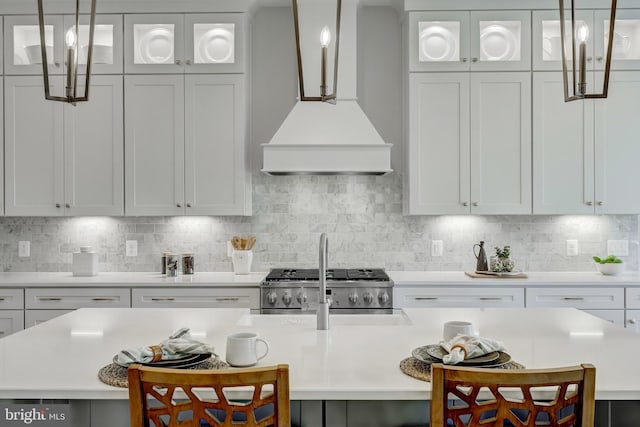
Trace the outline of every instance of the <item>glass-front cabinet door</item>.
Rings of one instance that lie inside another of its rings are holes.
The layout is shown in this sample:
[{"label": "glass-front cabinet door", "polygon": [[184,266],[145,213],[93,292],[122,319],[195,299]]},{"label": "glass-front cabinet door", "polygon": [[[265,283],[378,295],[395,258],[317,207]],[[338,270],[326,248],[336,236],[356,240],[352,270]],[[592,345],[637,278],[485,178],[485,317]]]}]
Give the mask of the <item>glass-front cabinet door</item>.
[{"label": "glass-front cabinet door", "polygon": [[530,45],[531,35],[530,28],[531,16],[529,11],[484,11],[482,12],[414,12],[410,14],[409,27],[410,71],[483,71],[526,70],[530,69]]},{"label": "glass-front cabinet door", "polygon": [[125,73],[235,73],[244,72],[246,51],[244,47],[245,41],[244,14],[188,14],[184,15],[125,15]]},{"label": "glass-front cabinet door", "polygon": [[[122,15],[98,15],[96,17],[96,24],[94,32],[94,44],[92,54],[92,65],[91,70],[92,74],[121,74],[123,70],[122,53],[123,26]],[[89,15],[83,15],[80,17],[78,62],[79,64],[79,74],[84,74],[86,70],[89,36]],[[64,35],[75,26],[75,16],[69,15],[64,15]]]},{"label": "glass-front cabinet door", "polygon": [[[533,55],[533,66],[534,70],[543,70],[562,71],[562,49],[559,13],[558,9],[547,11],[533,11],[533,39],[532,43]],[[576,10],[576,28],[587,27],[586,53],[587,69],[592,70],[594,66],[594,47],[597,36],[594,31],[593,11],[589,10]],[[571,23],[568,19],[565,24],[566,34],[565,44],[567,51],[567,55],[568,66],[571,66],[570,62],[573,55],[572,50],[571,37]]]},{"label": "glass-front cabinet door", "polygon": [[483,12],[471,12],[470,31],[471,70],[483,71],[506,70],[530,70],[531,20],[530,11],[481,11]]},{"label": "glass-front cabinet door", "polygon": [[[612,63],[611,68],[617,70],[625,70],[640,69],[640,10],[634,9],[618,9],[616,13],[612,54]],[[606,10],[599,10],[595,12],[595,67],[598,69],[603,69],[605,64],[606,55],[608,44],[610,17]]]},{"label": "glass-front cabinet door", "polygon": [[[5,16],[4,35],[4,52],[5,74],[15,75],[42,74],[42,60],[38,19],[36,15],[27,16]],[[45,40],[50,74],[62,74],[64,69],[62,60],[63,52],[63,17],[59,15],[50,15],[45,18]]]},{"label": "glass-front cabinet door", "polygon": [[152,15],[125,15],[125,37],[124,41],[125,47],[125,73],[182,73],[184,57],[184,21],[182,15],[168,14],[156,14]]},{"label": "glass-front cabinet door", "polygon": [[411,12],[409,20],[409,47],[410,51],[409,58],[409,71],[464,71],[469,69],[469,16],[467,12]]}]

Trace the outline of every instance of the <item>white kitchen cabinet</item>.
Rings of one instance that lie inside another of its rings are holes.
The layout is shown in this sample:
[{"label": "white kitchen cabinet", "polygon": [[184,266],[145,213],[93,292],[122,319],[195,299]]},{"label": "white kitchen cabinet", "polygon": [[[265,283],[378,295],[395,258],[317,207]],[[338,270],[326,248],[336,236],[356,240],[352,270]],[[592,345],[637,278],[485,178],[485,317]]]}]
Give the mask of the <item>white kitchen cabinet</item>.
[{"label": "white kitchen cabinet", "polygon": [[[640,9],[617,9],[615,24],[611,66],[612,70],[640,70]],[[594,16],[594,20],[596,32],[595,47],[595,68],[603,68],[605,64],[604,58],[606,57],[607,47],[606,41],[608,40],[610,15],[607,10],[596,10]]]},{"label": "white kitchen cabinet", "polygon": [[41,323],[45,322],[59,316],[69,313],[74,310],[24,310],[24,327],[27,328],[31,327],[36,326]]},{"label": "white kitchen cabinet", "polygon": [[552,287],[548,288],[526,288],[526,307],[571,307],[581,309],[616,309],[623,310],[625,307],[624,292],[624,288],[571,288]]},{"label": "white kitchen cabinet", "polygon": [[[640,94],[640,72],[626,71],[611,72],[608,98],[604,100],[590,100],[568,103],[563,102],[561,73],[534,72],[533,135],[534,195],[533,214],[640,214],[640,201],[628,195],[636,192],[635,184],[640,178],[640,172],[633,161],[640,156],[640,147],[636,144],[640,123],[633,117],[634,106]],[[593,74],[589,78],[593,82]]]},{"label": "white kitchen cabinet", "polygon": [[130,288],[27,288],[25,291],[25,309],[30,310],[69,310],[90,307],[94,308],[99,307],[122,308],[131,306]]},{"label": "white kitchen cabinet", "polygon": [[585,309],[581,311],[583,311],[597,317],[619,326],[625,327],[625,310],[601,310]]},{"label": "white kitchen cabinet", "polygon": [[[23,16],[6,16],[4,33],[5,73],[9,75],[42,75],[42,66],[39,29],[37,15],[25,15]],[[94,43],[92,67],[92,74],[116,74],[122,72],[122,15],[96,15],[96,26],[94,34]],[[45,19],[45,36],[47,47],[48,68],[50,75],[60,75],[66,73],[66,68],[64,52],[65,48],[64,39],[66,32],[75,25],[75,16],[69,15],[54,15],[46,14]],[[80,20],[79,43],[79,73],[85,73],[88,39],[88,25],[89,17],[83,15]]]},{"label": "white kitchen cabinet", "polygon": [[629,330],[634,332],[640,334],[640,310],[637,309],[633,310],[625,310],[625,327]]},{"label": "white kitchen cabinet", "polygon": [[23,309],[24,303],[23,289],[11,288],[2,288],[0,291],[0,310],[8,310]]},{"label": "white kitchen cabinet", "polygon": [[460,11],[415,12],[409,13],[409,71],[507,71],[530,70],[530,39],[531,17],[529,11],[513,11],[495,10],[470,12]]},{"label": "white kitchen cabinet", "polygon": [[125,15],[125,73],[245,73],[246,56],[245,37],[245,14],[173,14]]},{"label": "white kitchen cabinet", "polygon": [[24,314],[23,310],[0,310],[0,339],[5,337],[13,333],[24,329]]},{"label": "white kitchen cabinet", "polygon": [[395,286],[393,292],[394,308],[407,308],[414,307],[427,308],[431,307],[446,308],[456,308],[469,307],[473,308],[492,307],[525,307],[524,297],[525,293],[523,288],[491,287],[470,287],[464,288],[442,287],[422,287],[418,286],[406,287]]},{"label": "white kitchen cabinet", "polygon": [[526,214],[531,212],[531,122],[530,113],[531,93],[529,73],[507,72],[498,73],[411,73],[409,77],[409,142],[407,152],[408,196],[405,200],[405,214]]},{"label": "white kitchen cabinet", "polygon": [[153,75],[149,76],[126,76],[126,119],[125,126],[126,144],[126,215],[250,215],[250,178],[248,174],[246,146],[247,107],[246,96],[246,81],[244,75],[210,75],[204,76]]},{"label": "white kitchen cabinet", "polygon": [[[124,211],[122,116],[122,76],[93,76],[91,84],[90,101],[73,106],[45,100],[41,77],[33,76],[11,76],[5,78],[5,128],[6,216],[122,215]],[[62,76],[52,77],[53,89],[58,89],[62,83]],[[37,116],[38,126],[34,126],[34,120]]]},{"label": "white kitchen cabinet", "polygon": [[153,307],[200,308],[248,308],[255,312],[259,312],[260,308],[260,288],[175,288],[171,289],[161,288],[132,288],[132,307],[138,307],[149,308]]}]

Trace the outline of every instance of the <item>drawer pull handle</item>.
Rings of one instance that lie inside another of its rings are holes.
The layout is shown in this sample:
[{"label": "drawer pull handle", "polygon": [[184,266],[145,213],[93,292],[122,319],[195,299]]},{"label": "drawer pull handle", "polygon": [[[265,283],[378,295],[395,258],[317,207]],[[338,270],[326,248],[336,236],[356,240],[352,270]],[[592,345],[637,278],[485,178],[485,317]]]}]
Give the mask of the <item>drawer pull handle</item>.
[{"label": "drawer pull handle", "polygon": [[166,298],[151,298],[151,301],[173,301],[176,299],[172,297],[168,297]]},{"label": "drawer pull handle", "polygon": [[629,318],[628,323],[631,324],[635,325],[637,322],[637,320],[635,319],[630,319]]},{"label": "drawer pull handle", "polygon": [[4,297],[0,297],[0,301],[5,301],[5,298]]},{"label": "drawer pull handle", "polygon": [[584,301],[585,298],[583,297],[563,297],[563,300],[570,301]]},{"label": "drawer pull handle", "polygon": [[4,331],[0,331],[0,335],[4,335],[6,333]]},{"label": "drawer pull handle", "polygon": [[38,297],[38,300],[43,301],[60,301],[63,299],[59,297]]},{"label": "drawer pull handle", "polygon": [[93,300],[91,301],[113,301],[117,300],[115,298],[105,297],[95,297],[91,299]]},{"label": "drawer pull handle", "polygon": [[219,302],[240,301],[238,300],[241,298],[237,297],[222,297],[214,299]]},{"label": "drawer pull handle", "polygon": [[482,301],[500,301],[503,299],[499,297],[480,297],[479,299]]},{"label": "drawer pull handle", "polygon": [[415,297],[415,300],[420,301],[429,301],[438,300],[438,297]]}]

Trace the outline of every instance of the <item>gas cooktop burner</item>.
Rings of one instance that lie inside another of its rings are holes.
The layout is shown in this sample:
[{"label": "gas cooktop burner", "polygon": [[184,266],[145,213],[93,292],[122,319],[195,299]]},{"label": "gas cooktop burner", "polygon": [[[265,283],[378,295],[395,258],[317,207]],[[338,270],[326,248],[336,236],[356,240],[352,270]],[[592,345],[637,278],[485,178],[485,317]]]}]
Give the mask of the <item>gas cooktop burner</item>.
[{"label": "gas cooktop burner", "polygon": [[[360,269],[328,269],[326,275],[327,281],[389,281],[390,279],[383,269],[379,269],[364,268]],[[319,280],[319,271],[316,269],[273,269],[264,280],[267,282],[306,281],[315,281]]]}]

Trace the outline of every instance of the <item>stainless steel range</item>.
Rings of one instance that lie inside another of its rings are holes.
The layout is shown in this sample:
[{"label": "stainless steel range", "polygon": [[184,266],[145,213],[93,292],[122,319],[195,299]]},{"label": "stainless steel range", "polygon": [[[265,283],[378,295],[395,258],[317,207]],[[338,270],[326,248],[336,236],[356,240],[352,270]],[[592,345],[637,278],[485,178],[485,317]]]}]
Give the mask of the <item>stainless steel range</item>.
[{"label": "stainless steel range", "polygon": [[[354,314],[391,314],[393,310],[392,291],[393,283],[383,269],[366,269],[327,269],[326,279],[327,287],[326,294],[331,303],[330,308],[331,313]],[[261,313],[269,314],[315,313],[319,300],[319,269],[273,269],[267,276],[261,284]]]}]

